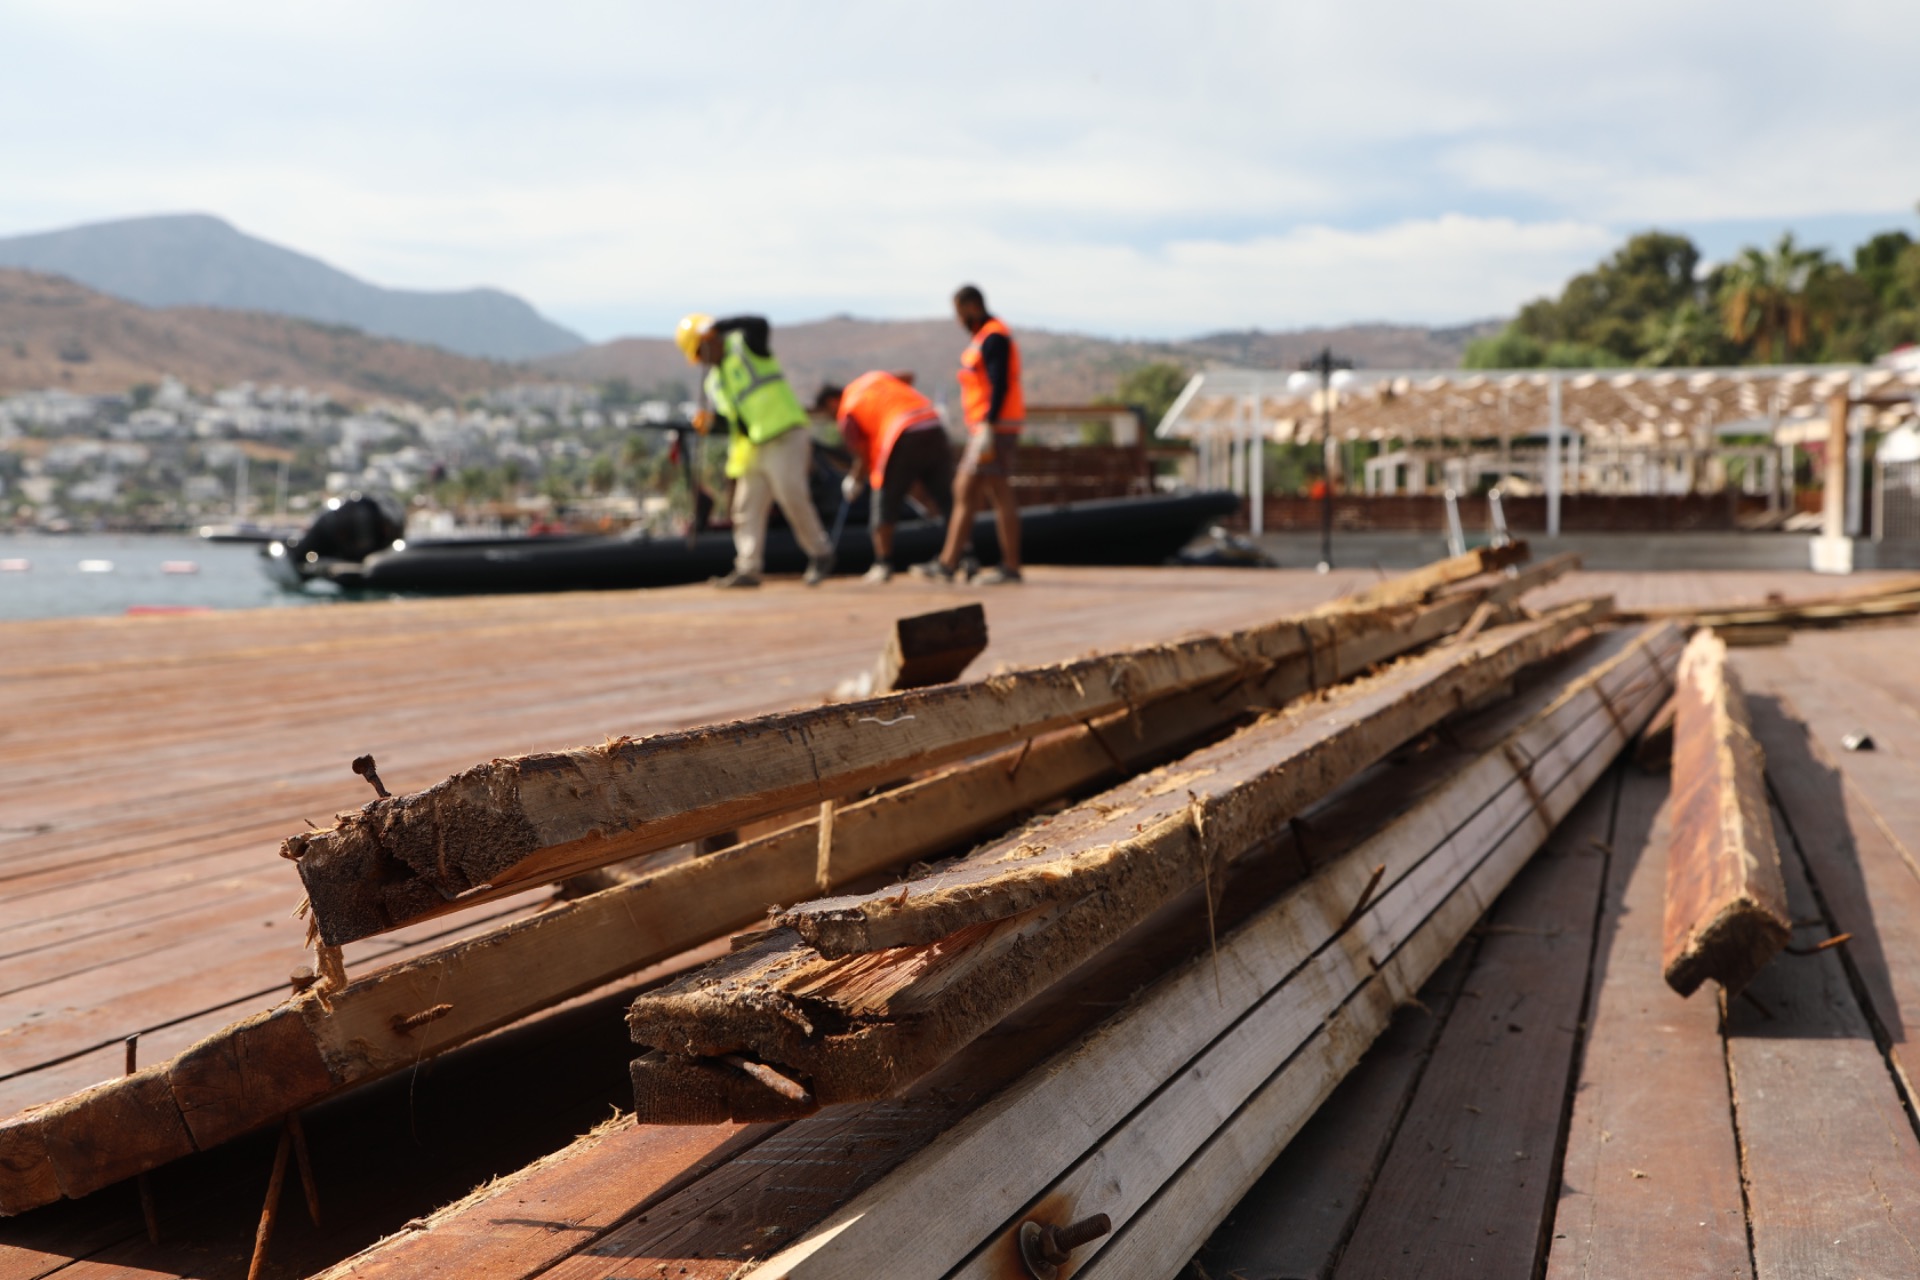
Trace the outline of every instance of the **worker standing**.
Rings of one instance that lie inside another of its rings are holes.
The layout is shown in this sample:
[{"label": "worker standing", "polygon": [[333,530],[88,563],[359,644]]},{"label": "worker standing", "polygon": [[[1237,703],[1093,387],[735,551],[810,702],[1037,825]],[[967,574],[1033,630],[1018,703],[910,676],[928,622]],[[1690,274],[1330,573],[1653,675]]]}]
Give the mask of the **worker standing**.
[{"label": "worker standing", "polygon": [[1001,551],[1001,564],[974,579],[985,584],[1021,583],[1020,522],[1010,483],[1012,462],[1025,414],[1019,350],[1005,324],[988,312],[982,291],[966,284],[954,294],[955,316],[973,337],[962,356],[959,374],[962,410],[969,436],[957,473],[954,504],[944,548],[939,558],[916,566],[917,573],[940,580],[953,580],[971,546],[974,519],[983,504],[993,506]]},{"label": "worker standing", "polygon": [[920,484],[944,520],[952,510],[952,455],[938,411],[929,399],[900,376],[876,370],[859,376],[843,388],[832,384],[823,386],[814,404],[815,411],[835,418],[855,463],[842,485],[843,498],[850,503],[869,482],[873,489],[870,520],[875,562],[864,580],[883,584],[892,578],[893,535],[911,491]]},{"label": "worker standing", "polygon": [[834,550],[812,501],[810,479],[812,444],[805,411],[770,348],[770,324],[762,317],[748,316],[719,320],[697,312],[684,317],[676,330],[676,344],[691,364],[706,366],[703,388],[714,413],[727,421],[730,439],[725,473],[734,483],[732,514],[736,558],[733,572],[713,581],[718,587],[747,588],[760,586],[771,503],[777,502],[809,560],[805,581],[815,586],[833,571]]}]

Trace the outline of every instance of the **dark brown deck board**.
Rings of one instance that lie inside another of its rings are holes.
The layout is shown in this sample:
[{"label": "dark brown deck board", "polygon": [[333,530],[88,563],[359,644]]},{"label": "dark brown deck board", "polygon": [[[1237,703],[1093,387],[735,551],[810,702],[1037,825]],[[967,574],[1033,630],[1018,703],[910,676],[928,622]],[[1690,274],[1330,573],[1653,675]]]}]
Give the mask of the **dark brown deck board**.
[{"label": "dark brown deck board", "polygon": [[1389,1027],[1223,1223],[1196,1259],[1208,1276],[1254,1280],[1319,1280],[1328,1275],[1367,1197],[1390,1142],[1466,976],[1476,944],[1470,939],[1443,964],[1420,992],[1419,1003],[1400,1007]]},{"label": "dark brown deck board", "polygon": [[[1807,1276],[1910,1277],[1920,1273],[1920,1144],[1838,956],[1828,950],[1807,956],[1788,955],[1761,973],[1727,1012],[1727,1057],[1742,1157],[1755,1271],[1758,1280],[1785,1280]],[[1796,930],[1796,946],[1820,941],[1832,932],[1812,896],[1797,847],[1782,823],[1783,871],[1795,920],[1813,922]]]},{"label": "dark brown deck board", "polygon": [[1533,1277],[1547,1219],[1606,861],[1602,848],[1610,833],[1618,772],[1603,777],[1493,907],[1453,1016],[1448,1019],[1335,1274],[1348,1280],[1409,1276]]},{"label": "dark brown deck board", "polygon": [[1548,1257],[1547,1280],[1607,1280],[1630,1276],[1751,1277],[1739,1165],[1716,1002],[1708,992],[1683,1000],[1661,977],[1661,936],[1668,825],[1666,779],[1628,770],[1623,778],[1592,980],[1588,1033],[1577,1085]]}]

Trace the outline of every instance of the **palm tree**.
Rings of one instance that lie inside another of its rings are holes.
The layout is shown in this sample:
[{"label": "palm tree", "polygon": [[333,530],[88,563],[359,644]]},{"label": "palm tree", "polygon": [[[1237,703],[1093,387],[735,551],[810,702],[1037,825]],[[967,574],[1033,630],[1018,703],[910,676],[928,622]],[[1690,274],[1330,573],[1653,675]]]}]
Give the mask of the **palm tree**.
[{"label": "palm tree", "polygon": [[1726,286],[1720,303],[1727,337],[1765,350],[1774,364],[1786,363],[1790,353],[1806,346],[1811,331],[1821,319],[1813,288],[1831,267],[1823,250],[1802,248],[1796,244],[1788,231],[1771,252],[1748,246],[1726,269]]}]

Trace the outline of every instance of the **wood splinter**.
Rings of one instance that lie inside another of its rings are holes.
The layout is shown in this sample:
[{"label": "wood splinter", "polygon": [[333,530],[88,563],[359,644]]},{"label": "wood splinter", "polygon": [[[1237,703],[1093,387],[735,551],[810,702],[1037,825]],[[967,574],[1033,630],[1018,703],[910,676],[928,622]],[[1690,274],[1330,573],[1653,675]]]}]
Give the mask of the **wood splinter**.
[{"label": "wood splinter", "polygon": [[1736,995],[1791,940],[1792,926],[1765,787],[1763,755],[1752,734],[1744,692],[1726,662],[1726,646],[1712,631],[1700,631],[1689,644],[1681,660],[1675,696],[1672,753],[1673,794],[1664,922],[1663,969],[1668,986],[1688,996],[1711,977],[1731,996]]}]

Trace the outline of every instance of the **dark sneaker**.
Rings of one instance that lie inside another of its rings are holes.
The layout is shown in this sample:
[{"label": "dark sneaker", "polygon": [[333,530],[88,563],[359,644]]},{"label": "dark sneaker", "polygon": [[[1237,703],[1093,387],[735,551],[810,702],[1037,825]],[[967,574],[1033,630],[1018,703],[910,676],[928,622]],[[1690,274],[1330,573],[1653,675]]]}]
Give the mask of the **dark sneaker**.
[{"label": "dark sneaker", "polygon": [[996,565],[979,573],[972,578],[973,584],[989,586],[994,585],[1018,584],[1024,581],[1021,571],[1017,568],[1013,569]]},{"label": "dark sneaker", "polygon": [[761,578],[758,574],[746,573],[736,570],[724,576],[711,579],[709,585],[723,589],[758,588],[761,584]]},{"label": "dark sneaker", "polygon": [[836,556],[831,552],[825,555],[810,557],[804,580],[807,586],[817,586],[833,573]]},{"label": "dark sneaker", "polygon": [[955,572],[936,559],[915,564],[912,569],[917,576],[934,581],[952,583],[955,579]]}]

